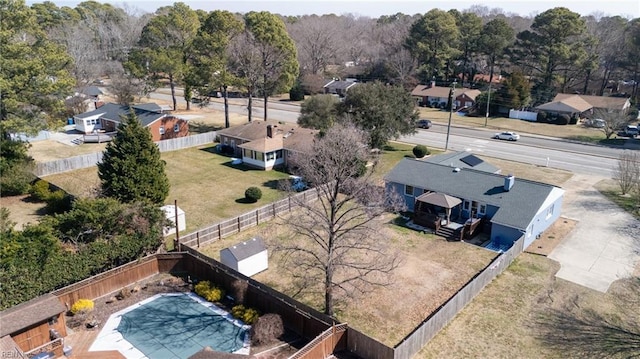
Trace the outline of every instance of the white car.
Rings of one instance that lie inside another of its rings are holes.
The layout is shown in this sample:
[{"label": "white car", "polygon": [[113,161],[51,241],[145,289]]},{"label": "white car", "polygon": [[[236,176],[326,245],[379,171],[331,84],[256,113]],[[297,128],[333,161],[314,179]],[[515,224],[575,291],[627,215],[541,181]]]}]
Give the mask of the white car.
[{"label": "white car", "polygon": [[502,133],[497,133],[492,137],[495,139],[506,140],[513,141],[517,141],[520,137],[520,135],[514,132],[500,132]]}]

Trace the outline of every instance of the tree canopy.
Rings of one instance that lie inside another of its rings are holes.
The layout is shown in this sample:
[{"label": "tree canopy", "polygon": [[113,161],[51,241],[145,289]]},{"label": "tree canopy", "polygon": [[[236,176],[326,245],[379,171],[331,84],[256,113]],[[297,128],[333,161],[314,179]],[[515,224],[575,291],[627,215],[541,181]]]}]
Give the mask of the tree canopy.
[{"label": "tree canopy", "polygon": [[415,123],[419,116],[415,101],[403,87],[387,85],[377,82],[360,84],[349,89],[348,96],[338,105],[338,113],[343,118],[352,122],[357,126],[367,132],[369,136],[369,145],[373,148],[382,148],[389,140],[397,138],[402,135],[415,133]]},{"label": "tree canopy", "polygon": [[303,127],[325,130],[331,127],[337,120],[337,107],[339,100],[334,96],[330,94],[321,94],[312,96],[306,99],[301,105],[300,115],[297,122]]},{"label": "tree canopy", "polygon": [[157,204],[162,204],[168,195],[170,186],[165,171],[165,162],[161,159],[159,149],[152,140],[151,133],[141,125],[132,110],[130,115],[123,120],[113,141],[108,144],[104,152],[102,162],[98,163],[98,173],[101,181],[103,194],[126,203],[141,201],[147,201]]}]

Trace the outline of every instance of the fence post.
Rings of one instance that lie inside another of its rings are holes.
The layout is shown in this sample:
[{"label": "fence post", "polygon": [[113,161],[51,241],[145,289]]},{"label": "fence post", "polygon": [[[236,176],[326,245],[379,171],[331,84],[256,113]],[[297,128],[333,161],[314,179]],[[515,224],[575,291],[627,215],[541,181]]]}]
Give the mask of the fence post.
[{"label": "fence post", "polygon": [[256,223],[258,226],[260,222],[259,221],[259,211],[260,210],[256,209]]},{"label": "fence post", "polygon": [[241,223],[240,216],[238,216],[237,219],[237,224],[238,232],[241,232]]},{"label": "fence post", "polygon": [[218,225],[218,235],[220,241],[222,237],[221,228],[221,221]]},{"label": "fence post", "polygon": [[199,232],[200,231],[196,232],[197,248],[199,248],[200,247],[200,243]]}]

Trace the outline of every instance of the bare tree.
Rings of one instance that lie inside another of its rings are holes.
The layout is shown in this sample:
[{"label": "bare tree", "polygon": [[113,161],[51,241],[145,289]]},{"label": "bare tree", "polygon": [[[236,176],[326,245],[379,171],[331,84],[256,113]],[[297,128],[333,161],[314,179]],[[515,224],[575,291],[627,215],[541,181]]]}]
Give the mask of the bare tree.
[{"label": "bare tree", "polygon": [[252,115],[253,97],[261,77],[261,56],[257,48],[253,46],[254,38],[252,34],[248,31],[244,31],[231,42],[229,53],[231,70],[238,78],[247,91],[248,101],[247,111],[248,109],[248,121],[252,122]]},{"label": "bare tree", "polygon": [[293,23],[287,24],[287,29],[297,48],[301,71],[307,74],[319,74],[323,73],[328,65],[333,63],[338,45],[338,28],[335,26],[339,19],[334,15],[327,15],[320,17],[313,15],[302,17]]},{"label": "bare tree", "polygon": [[399,197],[386,194],[383,188],[377,186],[372,178],[376,161],[370,170],[365,167],[371,157],[366,135],[352,124],[332,126],[324,136],[315,140],[309,152],[315,155],[295,155],[292,159],[296,173],[317,186],[318,200],[310,203],[291,197],[298,209],[284,220],[293,233],[293,239],[281,241],[277,246],[277,250],[282,251],[285,267],[290,268],[295,279],[300,283],[323,283],[325,314],[333,315],[335,302],[339,295],[353,296],[390,283],[390,276],[400,263],[399,254],[390,248],[384,234],[382,218],[386,211],[401,208]]},{"label": "bare tree", "polygon": [[623,195],[633,192],[634,190],[640,190],[640,153],[633,151],[625,151],[619,158],[616,168],[614,170],[614,178],[617,182]]},{"label": "bare tree", "polygon": [[627,123],[627,118],[622,114],[616,111],[611,112],[607,110],[601,109],[594,109],[591,118],[594,119],[601,119],[604,126],[600,128],[604,133],[607,139],[608,139],[613,135],[617,133],[617,131]]}]

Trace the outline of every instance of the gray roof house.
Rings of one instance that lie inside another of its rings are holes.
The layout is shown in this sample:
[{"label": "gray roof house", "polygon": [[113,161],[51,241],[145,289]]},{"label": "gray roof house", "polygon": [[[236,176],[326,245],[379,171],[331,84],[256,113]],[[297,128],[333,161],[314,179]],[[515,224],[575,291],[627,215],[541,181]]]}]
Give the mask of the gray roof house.
[{"label": "gray roof house", "polygon": [[490,236],[489,249],[499,249],[504,250],[512,245],[519,237],[525,236],[524,249],[530,244],[560,216],[564,192],[561,188],[548,184],[516,178],[510,174],[506,176],[468,167],[457,167],[431,162],[405,158],[390,171],[385,178],[386,190],[398,193],[404,200],[407,207],[412,212],[419,204],[418,198],[424,194],[433,192],[457,198],[461,201],[450,208],[433,208],[434,213],[446,211],[461,223],[476,219],[483,219],[485,224],[484,229]]},{"label": "gray roof house", "polygon": [[422,161],[444,165],[447,165],[451,167],[466,168],[492,173],[500,173],[501,171],[499,168],[466,151],[461,151],[459,152],[455,152],[447,153],[435,156],[428,157]]}]

